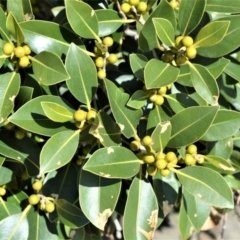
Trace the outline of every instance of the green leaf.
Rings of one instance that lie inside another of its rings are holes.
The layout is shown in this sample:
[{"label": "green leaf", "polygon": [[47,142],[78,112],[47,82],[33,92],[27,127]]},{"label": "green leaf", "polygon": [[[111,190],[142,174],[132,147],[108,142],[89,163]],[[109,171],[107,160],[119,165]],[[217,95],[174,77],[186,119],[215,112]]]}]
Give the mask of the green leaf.
[{"label": "green leaf", "polygon": [[167,122],[159,123],[156,127],[151,136],[153,141],[153,145],[151,147],[157,152],[163,152],[163,151],[167,144],[169,140],[171,135],[171,131],[172,127],[170,122],[168,120]]},{"label": "green leaf", "polygon": [[170,140],[167,146],[175,148],[188,145],[195,142],[203,136],[208,129],[212,123],[216,115],[219,108],[218,106],[207,107],[203,106],[197,106],[195,107],[190,107],[177,113],[177,114],[172,117],[170,121],[172,126],[172,135]]},{"label": "green leaf", "polygon": [[39,161],[40,149],[36,142],[31,139],[32,138],[24,137],[20,142],[19,140],[15,138],[15,134],[14,131],[1,130],[0,133],[0,154],[7,157],[15,160],[25,165],[26,168],[29,176],[36,176],[39,172]]},{"label": "green leaf", "polygon": [[193,31],[197,26],[201,20],[203,16],[205,9],[206,4],[206,0],[200,0],[202,1],[194,0],[190,1],[186,0],[182,0],[179,9],[178,19],[179,27],[182,36],[190,35],[188,34]]},{"label": "green leaf", "polygon": [[240,44],[237,38],[236,38],[240,33],[240,28],[239,24],[240,18],[239,14],[234,16],[230,16],[222,18],[221,17],[221,21],[230,21],[230,24],[227,31],[225,35],[220,42],[212,46],[206,47],[201,47],[197,50],[199,55],[206,57],[213,58],[217,58],[225,55],[231,52],[237,48]]},{"label": "green leaf", "polygon": [[151,184],[145,179],[140,179],[137,177],[135,177],[129,189],[128,196],[123,217],[123,233],[125,239],[136,239],[141,240],[152,239],[157,226],[158,216],[158,205],[156,197]]},{"label": "green leaf", "polygon": [[13,173],[12,170],[9,169],[5,167],[1,166],[0,169],[0,186],[4,185],[10,182],[11,182]]},{"label": "green leaf", "polygon": [[183,169],[176,172],[180,182],[185,187],[187,191],[197,198],[209,205],[221,208],[233,208],[234,206],[232,192],[227,183],[225,179],[218,173],[210,169],[204,167],[198,166],[190,166],[192,167],[187,167]]},{"label": "green leaf", "polygon": [[160,3],[151,14],[146,21],[139,35],[139,47],[143,52],[147,52],[150,51],[155,48],[159,47],[159,44],[157,40],[157,37],[152,19],[155,18],[162,18],[167,19],[173,26],[175,30],[176,25],[175,14],[173,9],[170,5],[167,0],[162,0]]},{"label": "green leaf", "polygon": [[26,217],[23,213],[19,213],[10,216],[0,221],[0,239],[5,240],[3,239],[9,240],[13,240],[17,239],[26,240],[28,239],[29,231],[29,225]]},{"label": "green leaf", "polygon": [[205,155],[207,156],[203,156],[205,160],[206,160],[214,166],[218,168],[223,169],[225,171],[235,171],[235,170],[231,164],[229,162],[222,158],[218,156],[210,155]]},{"label": "green leaf", "polygon": [[51,137],[45,144],[42,149],[40,156],[40,174],[43,174],[57,169],[67,164],[72,158],[73,157],[78,146],[79,140],[79,131],[75,131],[69,130],[68,131],[64,131],[56,134]]},{"label": "green leaf", "polygon": [[168,46],[174,46],[175,44],[175,30],[171,22],[166,19],[162,18],[152,18],[153,22],[156,32],[157,35],[161,42],[167,45]]},{"label": "green leaf", "polygon": [[40,214],[40,212],[34,210],[32,207],[27,216],[29,227],[29,235],[28,239],[44,239],[59,240],[55,223],[50,223],[49,221],[44,215]]},{"label": "green leaf", "polygon": [[207,219],[210,214],[211,208],[212,207],[208,205],[202,201],[198,198],[189,193],[184,187],[183,189],[183,201],[182,203],[188,216],[189,220],[195,229],[196,231],[200,231],[203,225]]},{"label": "green leaf", "polygon": [[21,86],[15,102],[16,107],[17,109],[22,106],[26,103],[32,99],[33,95],[34,88],[26,86]]},{"label": "green leaf", "polygon": [[70,203],[74,203],[78,196],[78,190],[76,184],[76,183],[78,176],[78,172],[75,165],[72,163],[70,163],[66,165],[55,171],[52,171],[47,174],[44,179],[42,191],[45,196],[49,196],[53,195],[58,196],[59,199],[64,199]]},{"label": "green leaf", "polygon": [[218,86],[215,79],[214,78],[210,73],[204,66],[197,64],[190,64],[191,77],[192,83],[195,89],[200,96],[211,105],[216,105],[217,102],[219,97],[219,91]]},{"label": "green leaf", "polygon": [[118,126],[112,118],[108,114],[103,111],[99,111],[98,113],[98,117],[95,120],[89,132],[90,133],[94,136],[99,139],[99,140],[103,146],[107,147],[114,146],[119,146],[121,143],[121,132]]},{"label": "green leaf", "polygon": [[146,96],[146,92],[142,90],[137,90],[137,91],[132,94],[134,95],[132,95],[127,103],[127,106],[131,107],[135,109],[140,109],[146,104],[146,100],[150,97],[147,95]]},{"label": "green leaf", "polygon": [[240,78],[239,73],[240,67],[238,63],[230,62],[229,63],[224,70],[225,73],[238,81],[240,81]]},{"label": "green leaf", "polygon": [[203,27],[196,36],[194,46],[199,47],[208,47],[216,44],[220,42],[225,36],[227,32],[230,25],[230,21],[213,21]]},{"label": "green leaf", "polygon": [[119,196],[121,188],[121,180],[115,179],[108,179],[97,176],[83,170],[81,172],[79,184],[79,199],[81,208],[84,213],[94,226],[95,226],[101,230],[104,230],[105,224],[107,223],[108,219],[112,214],[116,206]]},{"label": "green leaf", "polygon": [[41,105],[46,116],[50,119],[55,122],[65,122],[69,121],[73,119],[73,113],[71,112],[66,108],[58,104],[51,102],[47,102],[43,101],[42,103],[41,101]]},{"label": "green leaf", "polygon": [[56,202],[56,208],[59,219],[64,225],[73,228],[78,228],[82,227],[88,223],[89,221],[85,216],[81,210],[77,207],[75,205],[71,204],[64,199],[58,199]]},{"label": "green leaf", "polygon": [[68,21],[74,31],[82,37],[85,38],[90,38],[97,39],[100,43],[101,41],[98,36],[98,22],[97,17],[94,10],[87,4],[83,2],[73,0],[71,1],[65,0],[66,12]]},{"label": "green leaf", "polygon": [[10,33],[16,40],[17,41],[17,45],[20,46],[24,41],[24,36],[20,26],[19,25],[16,19],[12,13],[10,12],[7,17],[6,26],[7,29]]},{"label": "green leaf", "polygon": [[134,153],[126,148],[117,146],[111,146],[113,147],[102,148],[94,152],[84,166],[83,169],[90,172],[103,177],[110,178],[127,178],[135,176],[138,172],[142,161],[138,159]]},{"label": "green leaf", "polygon": [[60,58],[55,54],[51,52],[43,51],[37,55],[33,58],[32,59],[31,57],[34,74],[36,78],[39,82],[39,84],[48,85],[53,85],[58,83],[69,79],[70,78]]},{"label": "green leaf", "polygon": [[193,106],[198,106],[197,102],[194,101],[189,95],[182,93],[175,93],[177,94],[172,94],[166,95],[166,98],[172,110],[176,113],[177,113],[182,110],[188,107]]},{"label": "green leaf", "polygon": [[133,136],[136,136],[136,127],[138,124],[139,120],[142,115],[142,111],[140,109],[136,110],[134,110],[126,106],[126,104],[129,98],[129,95],[121,91],[115,84],[110,81],[106,79],[104,81],[109,99],[110,105],[115,119],[125,137],[129,138]]},{"label": "green leaf", "polygon": [[136,77],[142,81],[144,81],[144,69],[148,61],[148,60],[144,55],[138,54],[130,54],[130,63],[131,69],[133,73]]},{"label": "green leaf", "polygon": [[203,136],[201,139],[205,141],[215,141],[220,140],[233,135],[239,128],[240,126],[240,113],[235,111],[222,109],[220,110],[219,110],[216,116],[216,117],[208,130]]},{"label": "green leaf", "polygon": [[86,104],[89,110],[91,109],[91,101],[95,93],[98,86],[97,75],[96,68],[91,58],[84,52],[74,44],[72,43],[67,54],[66,61],[66,67],[68,72],[71,78],[66,82],[69,90],[73,95],[77,99],[81,102]]},{"label": "green leaf", "polygon": [[0,203],[0,221],[9,216],[20,213],[21,211],[21,209],[19,205],[14,204],[7,202],[6,202],[2,200]]},{"label": "green leaf", "polygon": [[0,94],[0,123],[4,121],[8,116],[11,112],[13,110],[14,104],[15,99],[19,91],[20,85],[20,75],[15,72],[11,72],[13,73],[6,73],[1,75]]},{"label": "green leaf", "polygon": [[177,80],[177,78],[179,74],[179,69],[169,64],[156,59],[151,59],[147,64],[144,70],[144,76],[146,88],[149,89],[159,88],[165,86],[172,83]]},{"label": "green leaf", "polygon": [[225,58],[221,58],[219,59],[215,62],[214,63],[207,66],[206,67],[213,77],[216,79],[219,77],[226,68],[230,62],[231,61]]},{"label": "green leaf", "polygon": [[98,22],[99,29],[98,32],[98,36],[101,37],[109,35],[117,31],[117,30],[122,24],[126,23],[130,23],[136,21],[132,19],[124,19],[119,16],[118,12],[115,11],[110,9],[100,9],[95,11]]},{"label": "green leaf", "polygon": [[5,13],[1,7],[0,10],[0,34],[4,41],[5,40],[7,42],[11,42],[8,30],[6,27],[6,24],[7,18],[5,14]]},{"label": "green leaf", "polygon": [[24,34],[25,41],[31,49],[31,50],[37,54],[41,52],[46,51],[52,52],[57,54],[60,58],[62,54],[66,54],[69,48],[70,43],[72,42],[82,48],[85,48],[82,42],[76,34],[70,30],[60,25],[53,22],[42,21],[38,20],[30,20],[32,21],[21,22],[20,25]]},{"label": "green leaf", "polygon": [[220,0],[222,1],[216,0],[207,0],[206,11],[215,12],[235,13],[239,13],[240,11],[240,2],[238,1]]},{"label": "green leaf", "polygon": [[15,1],[7,1],[7,8],[8,12],[12,12],[12,13],[15,17],[18,22],[26,21],[30,20],[34,17],[33,14],[31,5],[31,1],[29,0],[18,0],[17,2]]},{"label": "green leaf", "polygon": [[179,183],[175,176],[173,172],[171,172],[169,176],[165,177],[162,177],[162,176],[159,171],[158,171],[156,175],[153,178],[153,186],[157,199],[159,205],[163,211],[163,215],[166,216],[173,208],[177,200],[179,188]]},{"label": "green leaf", "polygon": [[181,202],[179,214],[179,218],[178,223],[179,229],[181,236],[182,239],[187,239],[191,236],[193,232],[193,228],[191,223],[188,217],[188,215],[184,207],[183,200]]},{"label": "green leaf", "polygon": [[9,121],[10,121],[16,125],[31,132],[46,136],[51,136],[59,132],[63,131],[67,129],[74,129],[74,124],[68,122],[64,124],[60,123],[57,123],[52,121],[46,117],[41,106],[41,102],[53,102],[65,107],[70,111],[74,111],[63,99],[57,96],[45,95],[46,96],[41,96],[34,99],[28,102],[12,115],[10,116]]}]

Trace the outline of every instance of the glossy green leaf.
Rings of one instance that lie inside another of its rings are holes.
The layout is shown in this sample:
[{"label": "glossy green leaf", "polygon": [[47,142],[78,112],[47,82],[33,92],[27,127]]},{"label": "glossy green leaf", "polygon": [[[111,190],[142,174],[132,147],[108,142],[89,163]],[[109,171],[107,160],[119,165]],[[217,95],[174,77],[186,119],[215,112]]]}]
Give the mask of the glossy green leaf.
[{"label": "glossy green leaf", "polygon": [[50,96],[45,95],[47,96],[41,96],[34,99],[28,102],[12,115],[9,119],[11,122],[20,127],[29,131],[42,135],[47,136],[51,136],[57,133],[65,130],[74,128],[74,124],[72,123],[67,123],[63,124],[61,123],[57,123],[52,121],[46,117],[41,106],[41,102],[45,101],[48,102],[53,102],[65,107],[70,111],[74,110],[61,98],[57,96]]},{"label": "glossy green leaf", "polygon": [[34,88],[26,86],[21,86],[15,102],[16,108],[18,108],[22,106],[26,103],[32,99]]},{"label": "glossy green leaf", "polygon": [[240,11],[240,2],[238,1],[220,0],[222,1],[216,0],[207,0],[206,11],[215,12],[235,13],[239,13]]},{"label": "glossy green leaf", "polygon": [[81,1],[72,0],[72,1],[65,0],[66,12],[69,23],[74,31],[82,37],[87,38],[91,38],[99,40],[98,33],[98,22],[97,17],[94,10],[88,4]]},{"label": "glossy green leaf", "polygon": [[25,201],[26,202],[28,198],[28,195],[24,192],[18,189],[10,189],[9,187],[8,191],[11,193],[7,195],[7,202],[10,203],[14,204],[16,206],[20,206],[21,202]]},{"label": "glossy green leaf", "polygon": [[177,94],[172,94],[166,95],[166,98],[172,110],[176,113],[177,113],[182,110],[188,107],[193,106],[198,106],[197,102],[194,101],[189,95],[182,93],[175,93]]},{"label": "glossy green leaf", "polygon": [[168,20],[173,26],[175,29],[176,25],[175,14],[173,9],[169,4],[167,0],[164,0],[160,2],[160,3],[151,14],[148,18],[143,27],[140,33],[138,44],[139,42],[139,47],[143,52],[147,52],[153,50],[151,49],[157,48],[159,44],[157,41],[157,37],[152,19],[155,18],[163,18]]},{"label": "glossy green leaf", "polygon": [[162,176],[159,171],[158,171],[156,175],[153,178],[153,186],[157,199],[159,205],[163,211],[164,216],[166,216],[173,208],[177,200],[179,188],[179,183],[175,176],[173,172],[168,176],[166,177],[162,177]]},{"label": "glossy green leaf", "polygon": [[94,136],[99,139],[99,140],[103,146],[107,147],[114,146],[119,146],[121,143],[121,132],[118,126],[114,121],[108,114],[103,111],[99,111],[98,113],[98,117],[97,117],[92,125],[91,130],[90,128],[90,133]]},{"label": "glossy green leaf", "polygon": [[21,211],[21,209],[19,205],[14,204],[1,200],[0,203],[0,221],[9,216],[20,213]]},{"label": "glossy green leaf", "polygon": [[31,50],[37,54],[43,51],[47,51],[52,52],[56,54],[61,57],[62,54],[66,54],[68,50],[70,43],[73,42],[78,46],[83,48],[83,43],[75,33],[68,29],[60,25],[53,22],[42,21],[38,20],[33,20],[20,23],[23,32],[25,37],[25,41],[31,49]]},{"label": "glossy green leaf", "polygon": [[132,19],[125,19],[120,17],[118,13],[118,12],[115,11],[110,9],[100,9],[95,11],[98,22],[98,28],[99,26],[98,32],[98,36],[101,37],[109,35],[115,32],[122,24],[127,23],[134,22],[134,20]]},{"label": "glossy green leaf", "polygon": [[0,156],[0,167],[1,167],[6,159],[4,156]]},{"label": "glossy green leaf", "polygon": [[206,67],[213,77],[216,79],[219,77],[226,68],[230,62],[231,61],[225,58],[221,58],[219,59],[215,62],[214,63],[207,66]]},{"label": "glossy green leaf", "polygon": [[15,99],[19,91],[20,85],[20,75],[15,72],[11,72],[13,73],[6,73],[1,75],[0,94],[0,123],[2,122],[6,119],[13,109],[14,105]]},{"label": "glossy green leaf", "polygon": [[79,131],[75,131],[69,130],[68,131],[64,131],[56,134],[51,137],[45,144],[42,149],[40,156],[40,174],[46,173],[57,169],[67,164],[72,158],[73,157],[78,146],[79,138]]},{"label": "glossy green leaf", "polygon": [[206,47],[202,47],[198,48],[198,54],[202,56],[213,58],[215,58],[223,56],[231,52],[236,49],[240,45],[238,39],[236,38],[240,33],[240,29],[239,22],[240,18],[239,14],[234,16],[230,16],[222,18],[221,17],[221,21],[230,21],[230,24],[227,31],[225,35],[220,42],[216,44],[213,46]]},{"label": "glossy green leaf", "polygon": [[130,54],[130,63],[131,69],[135,76],[139,79],[143,81],[144,81],[144,69],[148,61],[148,60],[144,55],[138,54]]},{"label": "glossy green leaf", "polygon": [[211,105],[216,105],[216,103],[218,102],[219,94],[219,90],[216,81],[212,75],[210,73],[204,66],[197,64],[190,64],[191,77],[192,83],[195,89],[200,96]]},{"label": "glossy green leaf", "polygon": [[93,173],[100,176],[108,178],[127,178],[132,177],[138,173],[140,166],[141,160],[138,159],[134,153],[126,148],[117,146],[111,146],[113,147],[102,148],[94,152],[86,163],[83,168],[85,170]]},{"label": "glossy green leaf", "polygon": [[78,228],[82,227],[88,223],[89,221],[85,216],[81,210],[77,207],[75,205],[71,204],[64,199],[58,199],[56,202],[56,208],[59,219],[63,224],[69,227],[74,228]]},{"label": "glossy green leaf", "polygon": [[[5,240],[13,240],[17,239],[26,240],[28,239],[29,231],[29,225],[26,216],[25,217],[22,213],[18,213],[10,216],[0,221],[0,239]],[[24,232],[23,230],[24,228]]]},{"label": "glossy green leaf", "polygon": [[179,69],[169,64],[156,59],[151,59],[147,64],[144,70],[144,76],[146,88],[149,89],[159,88],[167,85],[172,83],[177,80],[177,78],[179,74]]},{"label": "glossy green leaf", "polygon": [[175,44],[175,30],[171,22],[166,19],[162,18],[152,18],[153,22],[156,32],[157,35],[161,42],[167,45],[168,46],[174,46]]},{"label": "glossy green leaf", "polygon": [[230,76],[238,81],[240,81],[239,71],[240,69],[240,65],[236,63],[232,62],[230,62],[226,67],[224,70],[224,72]]},{"label": "glossy green leaf", "polygon": [[0,9],[0,34],[3,39],[7,42],[10,42],[11,41],[10,38],[8,30],[6,27],[6,24],[7,18],[5,14],[5,13],[1,7]]},{"label": "glossy green leaf", "polygon": [[146,92],[142,90],[137,90],[137,91],[133,93],[133,94],[130,98],[127,104],[127,106],[131,107],[135,109],[140,109],[146,104],[146,100],[150,97],[147,95],[146,96]]},{"label": "glossy green leaf", "polygon": [[[124,213],[123,222],[123,233],[125,239],[136,239],[140,240],[153,239],[154,233],[156,229],[157,225],[158,215],[158,206],[156,197],[151,184],[145,179],[140,179],[137,177],[135,177],[129,189],[128,196]],[[141,212],[141,215],[138,213]]]},{"label": "glossy green leaf", "polygon": [[169,140],[171,135],[171,131],[172,127],[170,122],[168,120],[167,122],[159,123],[156,127],[151,136],[153,141],[153,145],[151,147],[157,152],[163,152],[163,151],[167,144]]},{"label": "glossy green leaf", "polygon": [[126,104],[129,98],[129,95],[121,91],[115,84],[110,81],[106,79],[104,81],[109,99],[110,105],[115,119],[125,137],[129,138],[136,135],[136,127],[138,124],[139,120],[142,115],[142,111],[139,109],[140,110],[135,110],[130,108],[126,106]]},{"label": "glossy green leaf", "polygon": [[184,187],[183,190],[183,205],[187,214],[188,217],[191,223],[197,232],[201,230],[201,228],[207,219],[210,214],[211,208],[212,207],[208,205],[202,201],[198,198],[189,193]]},{"label": "glossy green leaf", "polygon": [[18,22],[28,21],[34,17],[33,14],[31,5],[31,1],[29,0],[21,0],[17,1],[7,1],[7,8],[9,12],[13,12],[12,13],[15,17]]},{"label": "glossy green leaf", "polygon": [[216,117],[208,130],[203,136],[204,137],[200,138],[206,141],[215,141],[220,140],[233,135],[239,128],[240,126],[240,113],[235,111],[222,109],[220,110],[219,110],[216,116]]},{"label": "glossy green leaf", "polygon": [[182,239],[187,239],[191,236],[193,232],[193,228],[191,223],[188,217],[188,215],[185,209],[182,201],[180,206],[179,217],[178,223],[179,229],[181,236]]},{"label": "glossy green leaf", "polygon": [[178,20],[180,31],[183,36],[187,35],[194,30],[201,20],[204,12],[205,11],[206,1],[207,0],[200,0],[202,1],[194,0],[190,1],[186,0],[182,0],[180,5],[179,10]]},{"label": "glossy green leaf", "polygon": [[112,214],[116,206],[120,192],[121,188],[121,180],[115,179],[108,179],[97,176],[83,170],[81,173],[79,184],[79,199],[81,208],[84,213],[94,226],[95,226],[101,230],[104,230],[105,224],[107,223],[108,219]]},{"label": "glossy green leaf", "polygon": [[234,206],[232,192],[224,178],[218,173],[210,169],[204,167],[198,166],[193,166],[191,167],[187,167],[183,169],[177,171],[177,175],[181,184],[185,187],[188,192],[194,196],[207,204],[212,205],[216,207],[223,208],[233,208]]},{"label": "glossy green leaf", "polygon": [[220,42],[225,36],[228,30],[230,23],[230,21],[213,21],[203,27],[196,36],[194,46],[199,47],[208,47],[216,44]]},{"label": "glossy green leaf", "polygon": [[21,140],[16,139],[15,136],[14,131],[1,130],[0,133],[0,154],[7,157],[15,160],[19,162],[24,164],[28,173],[29,176],[36,176],[39,172],[39,161],[40,149],[38,145],[31,139],[27,137],[25,137]]},{"label": "glossy green leaf", "polygon": [[235,171],[235,170],[231,164],[229,162],[222,158],[218,156],[210,155],[205,155],[207,156],[203,156],[205,160],[206,160],[213,165],[218,168],[229,171]]},{"label": "glossy green leaf", "polygon": [[31,57],[34,74],[39,83],[45,85],[53,85],[58,83],[69,79],[70,78],[60,58],[55,54],[51,52],[43,51],[37,55],[33,58],[32,59]]},{"label": "glossy green leaf", "polygon": [[96,91],[98,85],[96,68],[91,58],[84,52],[74,44],[72,43],[67,54],[66,61],[66,67],[68,72],[70,76],[70,79],[66,82],[69,90],[74,96],[77,99],[81,102],[86,104],[90,110],[91,107],[90,104],[93,97]]},{"label": "glossy green leaf", "polygon": [[12,170],[9,169],[5,167],[1,166],[0,169],[0,186],[4,185],[10,182],[11,182],[13,173]]},{"label": "glossy green leaf", "polygon": [[47,102],[43,101],[45,102],[41,102],[41,105],[46,116],[50,119],[55,122],[66,122],[72,120],[73,120],[73,113],[71,112],[66,108],[58,104],[51,102]]},{"label": "glossy green leaf", "polygon": [[27,216],[29,227],[29,235],[28,239],[44,239],[59,240],[55,223],[50,223],[50,221],[43,215],[39,213],[41,212],[36,211],[32,208],[29,212]]},{"label": "glossy green leaf", "polygon": [[170,140],[168,144],[169,147],[179,147],[188,145],[195,142],[203,136],[208,129],[212,123],[217,113],[219,107],[215,106],[210,107],[200,106],[190,107],[177,113],[177,114],[172,117],[170,121],[172,126],[172,135]]},{"label": "glossy green leaf", "polygon": [[78,171],[73,163],[70,163],[54,171],[49,172],[45,177],[43,184],[43,186],[42,191],[45,196],[58,196],[59,199],[64,199],[70,203],[74,203],[76,200],[78,196],[78,189],[76,184],[78,175]]}]

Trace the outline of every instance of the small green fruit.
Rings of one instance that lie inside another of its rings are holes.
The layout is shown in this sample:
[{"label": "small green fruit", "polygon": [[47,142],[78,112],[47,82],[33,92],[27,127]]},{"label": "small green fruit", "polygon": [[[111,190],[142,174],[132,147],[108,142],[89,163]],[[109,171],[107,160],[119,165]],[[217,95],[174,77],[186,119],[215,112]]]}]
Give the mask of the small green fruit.
[{"label": "small green fruit", "polygon": [[148,165],[147,167],[147,171],[150,176],[155,176],[157,172],[157,168],[153,165]]},{"label": "small green fruit", "polygon": [[136,151],[139,150],[140,146],[140,142],[139,142],[136,140],[132,141],[130,144],[130,148],[132,151]]}]

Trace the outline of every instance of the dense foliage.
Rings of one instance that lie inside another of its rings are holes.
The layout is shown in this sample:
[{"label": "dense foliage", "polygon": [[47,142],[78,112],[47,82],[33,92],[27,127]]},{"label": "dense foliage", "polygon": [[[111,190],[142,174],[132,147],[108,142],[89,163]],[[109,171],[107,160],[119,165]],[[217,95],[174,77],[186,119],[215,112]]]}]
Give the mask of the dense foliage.
[{"label": "dense foliage", "polygon": [[194,231],[200,231],[214,208],[222,213],[234,208],[234,195],[240,187],[240,135],[239,131],[240,123],[240,57],[239,53],[240,39],[240,1],[218,0],[154,0],[142,1],[136,0],[88,1],[68,0],[62,1],[40,0],[52,8],[52,17],[38,19],[39,2],[27,0],[1,0],[0,18],[0,239],[30,240],[37,239],[101,239],[103,235],[115,234],[116,239],[121,239],[121,229],[115,220],[122,218],[122,238],[128,240],[152,240],[154,232],[174,206],[179,208],[179,229],[182,239],[187,239]]}]

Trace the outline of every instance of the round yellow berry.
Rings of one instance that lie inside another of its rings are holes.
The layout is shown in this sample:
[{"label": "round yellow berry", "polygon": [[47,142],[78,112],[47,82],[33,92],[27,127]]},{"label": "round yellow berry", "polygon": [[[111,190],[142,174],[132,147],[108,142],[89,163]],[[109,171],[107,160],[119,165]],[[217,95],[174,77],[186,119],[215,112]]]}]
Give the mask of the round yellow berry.
[{"label": "round yellow berry", "polygon": [[188,146],[187,149],[187,153],[192,154],[196,154],[197,153],[197,149],[196,145],[192,144]]},{"label": "round yellow berry", "polygon": [[175,40],[175,46],[176,48],[180,48],[184,45],[182,45],[182,39],[185,37],[181,36],[178,36]]},{"label": "round yellow berry", "polygon": [[104,61],[103,57],[97,57],[95,60],[95,65],[100,68],[102,68],[104,65]]},{"label": "round yellow berry", "polygon": [[140,142],[139,142],[136,140],[132,141],[130,144],[130,148],[132,151],[136,151],[139,150],[140,146]]},{"label": "round yellow berry", "polygon": [[18,47],[14,49],[14,55],[19,58],[23,57],[24,55],[25,57],[25,52],[23,47]]},{"label": "round yellow berry", "polygon": [[97,73],[98,78],[102,80],[105,78],[106,78],[106,72],[103,70],[99,70]]},{"label": "round yellow berry", "polygon": [[32,188],[37,191],[41,190],[43,185],[42,182],[43,181],[36,181],[32,184]]},{"label": "round yellow berry", "polygon": [[0,187],[0,196],[4,196],[6,193],[6,189],[2,187]]},{"label": "round yellow berry", "polygon": [[86,111],[80,109],[76,111],[75,111],[73,115],[74,120],[80,122],[86,119],[87,113]]},{"label": "round yellow berry", "polygon": [[93,110],[91,110],[87,112],[86,120],[87,119],[89,121],[94,121],[97,116],[97,112]]},{"label": "round yellow berry", "polygon": [[25,136],[25,132],[23,130],[19,129],[18,128],[15,132],[15,138],[19,140],[22,140]]},{"label": "round yellow berry", "polygon": [[105,37],[103,40],[103,44],[108,47],[111,47],[112,46],[114,42],[112,38],[110,37]]},{"label": "round yellow berry", "polygon": [[149,99],[150,99],[151,102],[155,102],[157,98],[157,95],[156,94],[152,94]]},{"label": "round yellow berry", "polygon": [[127,3],[123,3],[122,5],[121,3],[121,8],[122,12],[127,13],[130,11],[131,7],[132,6]]},{"label": "round yellow berry", "polygon": [[51,202],[50,201],[46,203],[45,207],[45,211],[49,213],[52,213],[55,209],[55,205]]},{"label": "round yellow berry", "polygon": [[14,45],[10,43],[6,43],[4,44],[2,49],[4,54],[7,55],[11,55],[14,51]]},{"label": "round yellow berry", "polygon": [[163,177],[166,177],[170,175],[170,170],[168,169],[161,169],[160,172]]},{"label": "round yellow berry", "polygon": [[24,45],[23,47],[25,54],[26,55],[27,55],[31,54],[31,50],[28,45]]},{"label": "round yellow berry", "polygon": [[142,140],[142,144],[145,146],[151,146],[152,144],[152,138],[151,137],[147,135],[148,136],[145,136]]},{"label": "round yellow berry", "polygon": [[192,37],[188,36],[184,36],[186,37],[183,37],[182,41],[181,41],[184,46],[187,47],[191,47],[189,46],[193,45],[193,41]]},{"label": "round yellow berry", "polygon": [[139,4],[139,0],[128,0],[128,3],[132,6],[137,6]]},{"label": "round yellow berry", "polygon": [[174,152],[170,151],[171,152],[168,152],[165,156],[166,161],[171,162],[177,159],[176,154]]},{"label": "round yellow berry", "polygon": [[30,62],[28,57],[26,56],[22,56],[24,57],[20,57],[19,60],[19,66],[23,68],[27,67],[28,66]]},{"label": "round yellow berry", "polygon": [[118,60],[118,56],[117,58],[116,54],[110,54],[107,59],[109,63],[113,64],[117,62]]},{"label": "round yellow berry", "polygon": [[158,93],[160,95],[165,94],[166,93],[168,89],[167,86],[166,86],[159,88]]},{"label": "round yellow berry", "polygon": [[161,105],[164,103],[164,97],[160,95],[157,95],[157,97],[155,101],[155,104],[160,106]]},{"label": "round yellow berry", "polygon": [[196,47],[195,49],[193,46],[191,46],[187,48],[186,51],[186,56],[190,59],[194,59],[196,57],[197,53]]},{"label": "round yellow berry", "polygon": [[161,170],[161,169],[165,169],[167,165],[167,163],[165,159],[157,159],[156,163],[155,164],[157,168]]},{"label": "round yellow berry", "polygon": [[142,13],[146,12],[148,7],[146,2],[140,2],[137,6],[137,12],[141,14]]},{"label": "round yellow berry", "polygon": [[147,167],[147,171],[150,176],[155,176],[157,172],[157,168],[153,165],[148,165]]},{"label": "round yellow berry", "polygon": [[40,200],[39,196],[35,194],[31,194],[33,195],[29,196],[28,200],[29,204],[34,205],[38,204]]},{"label": "round yellow berry", "polygon": [[161,152],[160,152],[156,155],[156,159],[165,159],[165,154]]},{"label": "round yellow berry", "polygon": [[180,3],[176,2],[176,0],[172,0],[168,3],[171,5],[173,9],[177,9],[179,6],[179,4]]},{"label": "round yellow berry", "polygon": [[142,158],[142,159],[145,163],[149,163],[149,164],[154,162],[155,160],[155,158],[153,154],[144,154]]},{"label": "round yellow berry", "polygon": [[194,165],[196,163],[196,159],[191,155],[190,154],[186,154],[185,157],[185,164],[189,166]]}]

